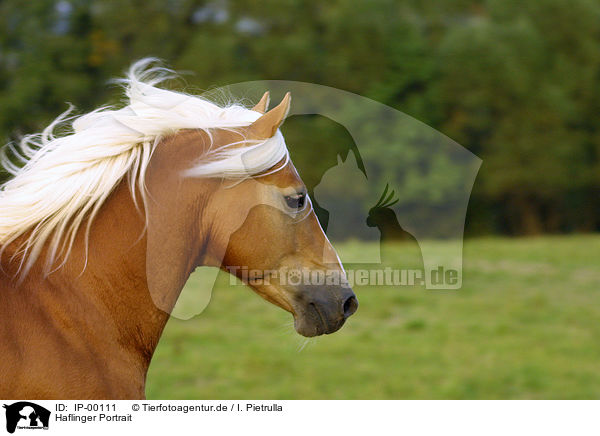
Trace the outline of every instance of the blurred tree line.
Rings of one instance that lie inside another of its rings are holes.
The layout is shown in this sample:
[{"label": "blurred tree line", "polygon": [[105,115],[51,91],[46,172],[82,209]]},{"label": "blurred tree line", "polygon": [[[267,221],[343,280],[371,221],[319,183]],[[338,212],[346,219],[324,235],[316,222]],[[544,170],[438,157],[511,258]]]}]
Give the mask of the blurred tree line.
[{"label": "blurred tree line", "polygon": [[[83,112],[108,103],[118,103],[119,90],[105,86],[108,79],[120,75],[135,59],[155,55],[175,69],[192,71],[179,86],[191,93],[247,80],[282,79],[318,83],[364,95],[404,112],[444,133],[484,160],[470,202],[467,230],[471,233],[532,234],[546,232],[597,231],[600,227],[600,123],[600,3],[596,0],[447,0],[365,1],[237,0],[134,0],[112,1],[82,0],[4,0],[0,2],[0,137],[9,142],[20,134],[38,131],[65,109],[67,100]],[[353,147],[346,131],[338,125],[322,117],[295,117],[286,124],[286,135],[295,161],[310,186],[317,184],[325,169],[318,155],[328,146],[334,154]]]}]

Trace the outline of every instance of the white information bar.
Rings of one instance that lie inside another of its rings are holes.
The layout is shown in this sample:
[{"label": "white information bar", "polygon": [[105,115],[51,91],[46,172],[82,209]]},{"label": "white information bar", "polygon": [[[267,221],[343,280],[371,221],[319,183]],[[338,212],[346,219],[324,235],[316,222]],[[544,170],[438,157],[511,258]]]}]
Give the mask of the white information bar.
[{"label": "white information bar", "polygon": [[152,434],[168,435],[191,434],[235,434],[268,436],[309,435],[327,434],[373,436],[381,434],[487,436],[542,435],[558,435],[575,434],[579,436],[600,434],[600,422],[597,417],[600,406],[599,401],[269,401],[229,400],[209,401],[26,401],[1,401],[5,408],[0,411],[0,434],[31,435],[43,436],[62,435]]}]

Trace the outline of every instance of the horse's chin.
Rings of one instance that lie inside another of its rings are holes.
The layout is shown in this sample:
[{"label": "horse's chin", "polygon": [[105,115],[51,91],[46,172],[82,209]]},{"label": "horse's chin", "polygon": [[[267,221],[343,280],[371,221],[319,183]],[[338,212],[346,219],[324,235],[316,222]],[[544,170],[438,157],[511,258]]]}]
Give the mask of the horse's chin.
[{"label": "horse's chin", "polygon": [[297,333],[305,337],[313,337],[336,332],[343,326],[345,321],[344,319],[340,319],[334,322],[327,322],[319,313],[314,306],[303,313],[295,316],[294,319],[294,326]]}]

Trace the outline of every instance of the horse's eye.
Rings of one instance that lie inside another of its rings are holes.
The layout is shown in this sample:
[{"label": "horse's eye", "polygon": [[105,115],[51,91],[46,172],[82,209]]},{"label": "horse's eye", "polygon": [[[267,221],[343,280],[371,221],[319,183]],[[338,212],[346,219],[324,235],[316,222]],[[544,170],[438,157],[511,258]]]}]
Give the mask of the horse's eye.
[{"label": "horse's eye", "polygon": [[300,210],[304,207],[306,200],[306,194],[304,193],[297,193],[297,194],[286,196],[284,197],[287,205],[292,209]]}]

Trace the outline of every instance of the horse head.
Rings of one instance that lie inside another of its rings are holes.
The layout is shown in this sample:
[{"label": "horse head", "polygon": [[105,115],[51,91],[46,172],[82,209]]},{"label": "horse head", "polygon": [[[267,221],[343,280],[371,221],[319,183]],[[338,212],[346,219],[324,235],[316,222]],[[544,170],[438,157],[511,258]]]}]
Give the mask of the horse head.
[{"label": "horse head", "polygon": [[[159,305],[171,303],[161,301],[165,289],[182,287],[192,267],[201,265],[218,267],[236,276],[266,300],[292,313],[297,332],[307,337],[336,332],[358,308],[357,299],[348,285],[341,262],[318,222],[305,186],[289,157],[286,149],[280,160],[269,167],[257,167],[256,162],[265,161],[264,156],[285,142],[279,129],[289,110],[291,99],[289,92],[277,107],[267,112],[268,93],[253,110],[255,120],[244,127],[213,130],[209,133],[193,130],[180,132],[157,148],[149,166],[147,177],[150,201],[148,224],[148,279],[155,302]],[[206,158],[208,150],[223,159],[229,153],[232,157],[237,149],[238,173],[247,169],[247,176],[228,177],[228,172],[215,176],[205,174],[213,161]]]}]

